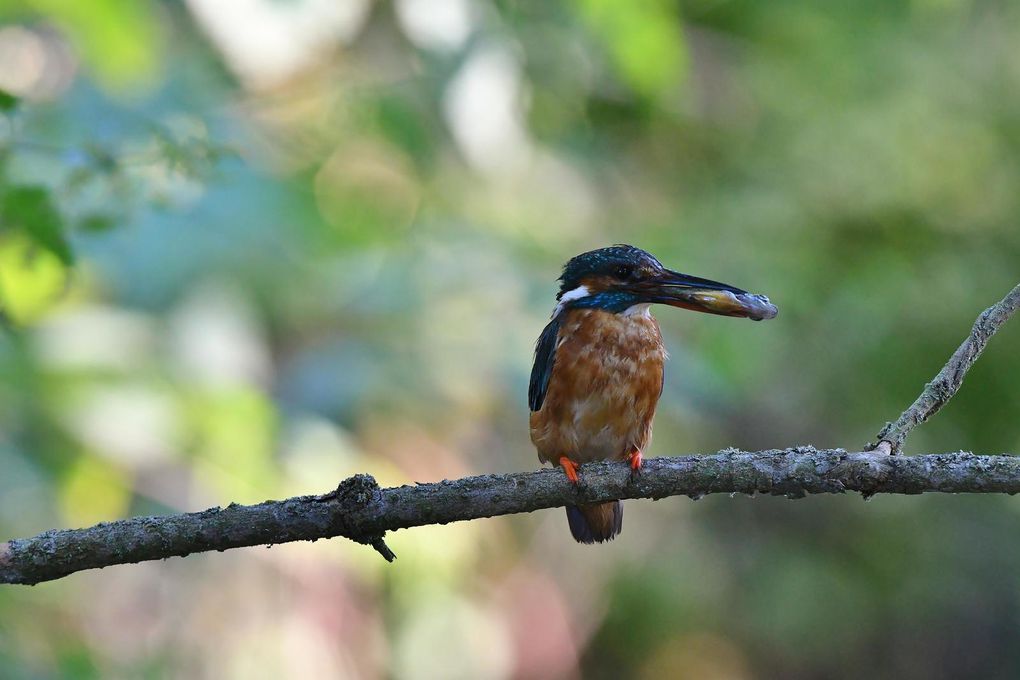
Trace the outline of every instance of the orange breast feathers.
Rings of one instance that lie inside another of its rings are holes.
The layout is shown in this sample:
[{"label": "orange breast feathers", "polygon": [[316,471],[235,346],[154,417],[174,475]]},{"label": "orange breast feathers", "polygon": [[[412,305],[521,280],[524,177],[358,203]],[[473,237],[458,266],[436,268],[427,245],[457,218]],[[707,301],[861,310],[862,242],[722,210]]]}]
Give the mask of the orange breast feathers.
[{"label": "orange breast feathers", "polygon": [[632,315],[618,314],[596,309],[565,310],[556,341],[555,355],[546,393],[540,409],[531,413],[530,432],[540,460],[555,464],[563,455],[580,464],[594,460],[623,460],[635,449],[643,450],[650,442],[652,419],[662,390],[663,372],[666,355],[657,322],[646,311]]}]

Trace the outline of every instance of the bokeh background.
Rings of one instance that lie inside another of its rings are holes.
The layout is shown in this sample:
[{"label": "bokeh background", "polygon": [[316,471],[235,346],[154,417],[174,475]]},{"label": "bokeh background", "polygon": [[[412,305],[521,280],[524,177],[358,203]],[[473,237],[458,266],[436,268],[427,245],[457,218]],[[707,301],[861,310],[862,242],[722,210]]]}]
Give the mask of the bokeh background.
[{"label": "bokeh background", "polygon": [[[573,0],[564,3],[497,0],[191,0],[179,2],[1,0],[0,22],[0,540],[138,514],[178,512],[328,490],[354,471],[372,473],[385,485],[535,468],[525,397],[533,344],[552,307],[559,266],[577,252],[616,242],[640,244],[673,267],[771,295],[782,313],[762,325],[668,309],[658,313],[671,355],[651,456],[797,445],[860,447],[908,404],[966,334],[975,316],[1020,279],[1020,4],[987,0],[895,0],[819,3],[803,0]],[[664,678],[1017,677],[1020,667],[1020,500],[991,496],[756,498],[725,496],[627,503],[625,531],[615,543],[595,548],[573,544],[561,510],[398,532],[387,538],[400,559],[390,566],[365,547],[340,540],[241,550],[89,572],[32,588],[0,587],[0,675],[4,678]],[[912,435],[907,452],[1020,452],[1020,321],[997,336],[950,407]]]}]

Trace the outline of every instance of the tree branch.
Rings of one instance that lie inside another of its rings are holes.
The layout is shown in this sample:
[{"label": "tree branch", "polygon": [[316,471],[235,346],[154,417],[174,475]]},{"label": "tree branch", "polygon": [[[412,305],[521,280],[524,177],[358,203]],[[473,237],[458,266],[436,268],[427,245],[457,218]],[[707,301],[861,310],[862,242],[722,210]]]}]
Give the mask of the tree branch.
[{"label": "tree branch", "polygon": [[989,340],[1020,307],[1020,284],[1001,300],[978,316],[969,335],[957,349],[945,365],[931,382],[927,383],[923,391],[895,422],[888,423],[877,436],[877,443],[869,445],[869,449],[885,448],[883,444],[887,445],[891,454],[899,453],[907,437],[913,428],[926,421],[943,407],[959,389],[967,372],[984,350]]},{"label": "tree branch", "polygon": [[798,498],[807,494],[859,492],[867,496],[877,493],[1020,493],[1020,458],[956,453],[894,458],[880,453],[849,453],[840,449],[817,450],[810,446],[757,452],[727,450],[713,455],[648,459],[638,477],[632,477],[626,463],[592,463],[581,467],[583,485],[575,488],[558,469],[503,475],[485,475],[435,483],[380,489],[371,476],[359,475],[345,480],[336,491],[322,496],[305,496],[247,506],[233,504],[196,513],[127,519],[75,530],[57,530],[0,545],[0,583],[37,584],[83,570],[214,550],[341,536],[374,546],[390,558],[394,557],[382,541],[385,531],[533,511],[568,504],[683,495],[697,498],[710,493],[772,494]]},{"label": "tree branch", "polygon": [[964,376],[994,334],[1020,306],[1020,284],[1001,301],[980,314],[970,334],[931,383],[899,419],[882,430],[872,452],[849,453],[841,449],[817,450],[810,446],[757,452],[726,450],[710,456],[648,459],[637,478],[626,463],[593,463],[581,467],[582,484],[574,487],[559,470],[479,476],[414,486],[380,489],[372,477],[360,474],[343,481],[335,491],[321,496],[304,496],[250,506],[236,505],[187,514],[127,519],[75,530],[52,530],[34,537],[0,544],[0,583],[36,584],[84,570],[213,550],[342,536],[373,547],[389,562],[396,557],[383,541],[386,531],[526,512],[565,505],[634,498],[659,498],[682,495],[698,498],[709,493],[760,493],[798,498],[810,493],[861,492],[866,498],[876,493],[1020,493],[1020,458],[956,453],[901,457],[886,455],[898,452],[910,431],[935,413],[958,391]]}]

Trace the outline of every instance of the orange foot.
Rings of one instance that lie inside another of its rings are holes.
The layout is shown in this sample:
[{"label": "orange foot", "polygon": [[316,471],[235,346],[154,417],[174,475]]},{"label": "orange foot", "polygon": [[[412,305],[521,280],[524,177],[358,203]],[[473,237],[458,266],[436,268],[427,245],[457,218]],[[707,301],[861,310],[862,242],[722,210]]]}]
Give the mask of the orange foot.
[{"label": "orange foot", "polygon": [[569,481],[574,484],[578,484],[579,480],[578,469],[577,464],[567,457],[565,456],[559,459],[559,463],[563,468],[566,475]]},{"label": "orange foot", "polygon": [[638,449],[634,449],[628,456],[628,458],[632,472],[632,474],[636,474],[640,472],[643,461],[643,457],[642,452]]}]

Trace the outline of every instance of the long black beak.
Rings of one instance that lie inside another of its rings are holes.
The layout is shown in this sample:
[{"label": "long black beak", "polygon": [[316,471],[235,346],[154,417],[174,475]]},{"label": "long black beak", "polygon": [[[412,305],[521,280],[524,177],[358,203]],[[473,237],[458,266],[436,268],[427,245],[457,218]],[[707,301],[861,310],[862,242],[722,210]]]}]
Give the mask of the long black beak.
[{"label": "long black beak", "polygon": [[765,295],[753,294],[729,285],[665,269],[660,274],[635,286],[635,290],[649,302],[660,303],[706,313],[735,317],[743,317],[758,321],[775,317],[778,311]]}]

